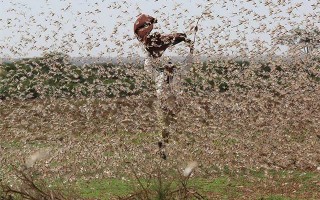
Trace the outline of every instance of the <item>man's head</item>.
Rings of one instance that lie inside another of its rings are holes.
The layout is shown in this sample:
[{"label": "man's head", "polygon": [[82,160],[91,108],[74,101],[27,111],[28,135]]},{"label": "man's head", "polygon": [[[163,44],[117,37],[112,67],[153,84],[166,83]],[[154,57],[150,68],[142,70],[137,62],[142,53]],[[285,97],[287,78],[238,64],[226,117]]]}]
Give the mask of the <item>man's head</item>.
[{"label": "man's head", "polygon": [[149,35],[153,28],[153,24],[157,23],[157,19],[154,18],[154,17],[144,14],[140,14],[135,22],[134,27],[134,32],[136,35],[139,41],[144,42],[145,42],[147,36]]}]

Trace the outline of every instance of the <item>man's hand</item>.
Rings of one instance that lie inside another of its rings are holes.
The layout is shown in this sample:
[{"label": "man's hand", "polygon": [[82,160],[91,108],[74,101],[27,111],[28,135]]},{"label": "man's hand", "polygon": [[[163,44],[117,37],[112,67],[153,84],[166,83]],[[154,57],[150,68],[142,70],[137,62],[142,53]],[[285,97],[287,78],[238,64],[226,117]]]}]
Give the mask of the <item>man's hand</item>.
[{"label": "man's hand", "polygon": [[152,24],[157,23],[157,19],[156,18],[152,18],[151,21],[151,23],[154,23]]},{"label": "man's hand", "polygon": [[192,40],[188,39],[185,40],[185,41],[188,45],[190,49],[190,53],[193,54],[194,48],[194,42]]}]

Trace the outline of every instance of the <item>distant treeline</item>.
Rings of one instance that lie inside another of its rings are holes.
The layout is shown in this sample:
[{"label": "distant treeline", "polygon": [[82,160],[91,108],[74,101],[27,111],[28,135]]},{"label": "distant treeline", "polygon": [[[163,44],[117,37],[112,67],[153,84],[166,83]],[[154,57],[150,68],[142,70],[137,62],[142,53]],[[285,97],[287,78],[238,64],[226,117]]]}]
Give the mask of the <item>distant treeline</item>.
[{"label": "distant treeline", "polygon": [[[6,62],[0,65],[0,99],[7,99],[13,98],[26,99],[45,97],[111,97],[133,95],[138,94],[147,90],[154,90],[151,81],[144,73],[143,67],[138,65],[129,63],[118,65],[111,63],[90,64],[81,66],[77,66],[71,63],[67,55],[54,53],[52,54],[47,54],[42,57],[26,59],[13,62]],[[318,58],[314,58],[306,60],[286,61],[281,60],[261,61],[236,60],[232,59],[214,60],[196,63],[191,70],[190,76],[185,79],[184,90],[193,95],[199,95],[212,92],[247,92],[252,90],[269,92],[273,95],[281,95],[281,90],[290,87],[294,84],[313,86],[320,84],[320,62]]]}]

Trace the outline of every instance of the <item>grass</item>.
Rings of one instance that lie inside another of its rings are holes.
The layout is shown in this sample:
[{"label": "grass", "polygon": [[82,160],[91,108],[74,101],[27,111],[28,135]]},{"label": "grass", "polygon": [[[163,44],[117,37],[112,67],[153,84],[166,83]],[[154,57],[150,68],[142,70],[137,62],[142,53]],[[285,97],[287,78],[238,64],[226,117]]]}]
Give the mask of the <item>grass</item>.
[{"label": "grass", "polygon": [[9,142],[0,142],[0,146],[4,148],[21,148],[23,145],[20,141],[16,140]]},{"label": "grass", "polygon": [[[241,172],[221,175],[214,178],[203,178],[191,177],[188,183],[188,187],[193,188],[201,194],[206,196],[209,199],[246,199],[246,197],[251,199],[276,200],[285,200],[304,199],[307,190],[313,189],[314,193],[314,199],[316,199],[316,194],[320,192],[320,188],[315,188],[315,181],[319,179],[319,174],[314,172],[284,171],[279,171],[269,170],[265,171],[257,170],[248,170]],[[126,179],[130,177],[123,177],[122,179],[114,178],[108,178],[84,180],[77,180],[76,182],[68,183],[68,188],[77,193],[81,198],[88,199],[99,199],[103,200],[112,199],[128,196],[139,188],[135,179]],[[148,188],[155,192],[158,188],[158,181],[155,177],[151,180],[141,179],[144,185],[150,184]],[[61,188],[66,188],[65,184],[61,178],[52,184],[52,187]],[[176,178],[172,183],[166,182],[163,184],[169,184],[172,191],[177,189],[180,181]],[[294,186],[299,185],[300,190],[297,190],[292,193],[289,192],[291,187],[296,187]],[[281,186],[284,191],[284,187],[287,187],[287,193],[283,194],[281,192]],[[312,200],[312,193],[310,196]]]},{"label": "grass", "polygon": [[261,197],[261,199],[266,200],[288,200],[291,198],[287,198],[280,195],[272,195],[265,197]]},{"label": "grass", "polygon": [[[283,199],[287,200],[302,199],[318,199],[320,192],[319,184],[320,174],[316,172],[293,171],[281,170],[247,170],[235,172],[231,170],[224,169],[210,177],[198,177],[197,174],[188,181],[188,187],[192,188],[209,199]],[[125,197],[136,192],[138,187],[137,180],[128,174],[122,174],[123,178],[96,178],[86,179],[80,175],[75,180],[70,182],[62,178],[53,180],[52,188],[62,188],[62,190],[68,188],[64,193],[68,194],[68,190],[75,191],[81,198],[88,199],[116,199],[119,197]],[[142,183],[145,185],[151,184],[149,188],[152,191],[156,191],[159,186],[156,176],[151,179],[147,179],[141,178]],[[177,177],[171,183],[169,179],[164,185],[170,185],[171,190],[175,190],[180,183]],[[51,165],[59,165],[56,163],[51,163]],[[94,177],[94,173],[89,176]],[[37,176],[42,177],[38,173]]]},{"label": "grass", "polygon": [[[212,166],[217,171],[206,176],[202,174],[195,174],[195,177],[191,177],[188,183],[188,187],[192,188],[209,199],[291,199],[317,199],[320,195],[320,175],[318,171],[295,170],[255,169],[245,168],[241,170],[235,170],[225,166],[219,169]],[[97,171],[89,171],[80,172],[74,177],[73,181],[69,181],[62,178],[56,180],[48,177],[48,182],[53,182],[53,187],[64,188],[67,181],[70,188],[74,191],[81,197],[85,199],[115,199],[128,196],[136,191],[138,187],[136,179],[131,175],[120,170],[115,170],[114,178],[106,177],[99,177],[95,178],[96,172],[100,170],[96,168]],[[122,142],[129,138],[133,146],[134,145],[142,146],[147,140],[151,140],[153,134],[147,134],[133,135],[122,131],[120,139]],[[0,145],[6,148],[15,150],[24,148],[21,142],[14,140],[12,141],[2,142]],[[76,166],[84,168],[88,166],[96,166],[97,159],[86,157]],[[157,183],[158,179],[154,176],[150,179],[141,178],[142,183],[147,185],[148,181],[152,184],[149,186],[150,191],[156,191],[158,187]],[[216,147],[231,146],[236,144],[235,140],[226,138],[228,139],[213,143]],[[67,167],[70,160],[54,160],[49,163],[49,167],[58,168],[62,165]],[[109,162],[112,162],[112,158],[117,154],[115,150],[106,148],[100,153],[106,158],[110,158]],[[30,148],[38,148],[47,147],[48,142],[42,141],[28,142]],[[102,141],[104,137],[91,135],[92,136],[78,136],[77,140],[85,139],[92,142],[92,140]],[[167,181],[166,185],[170,185],[171,190],[177,190],[179,183],[179,176],[172,179],[172,183]],[[127,152],[126,158],[131,161],[135,161],[135,156]],[[137,169],[139,173],[146,173],[143,166]],[[166,174],[170,177],[175,176],[170,169]],[[77,160],[77,153],[71,154],[73,160]],[[144,162],[153,165],[152,160]],[[150,154],[144,158],[152,159]],[[12,171],[12,167],[8,166],[7,170]],[[113,138],[118,134],[111,134]],[[5,172],[1,172],[2,177]]]},{"label": "grass", "polygon": [[116,179],[97,179],[99,180],[83,181],[78,181],[75,185],[76,189],[83,198],[88,198],[109,199],[113,197],[122,196],[129,194],[132,190],[132,185],[131,187],[130,182],[122,180]]}]

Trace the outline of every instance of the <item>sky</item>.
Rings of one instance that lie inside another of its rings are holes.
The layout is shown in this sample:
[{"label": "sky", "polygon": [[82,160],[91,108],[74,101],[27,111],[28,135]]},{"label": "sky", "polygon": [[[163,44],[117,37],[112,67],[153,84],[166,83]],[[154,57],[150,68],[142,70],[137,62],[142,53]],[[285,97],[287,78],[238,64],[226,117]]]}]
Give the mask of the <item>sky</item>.
[{"label": "sky", "polygon": [[[316,0],[235,0],[231,1],[227,0],[176,0],[172,1],[166,0],[132,0],[128,1],[92,0],[0,0],[0,57],[12,58],[40,56],[47,52],[57,51],[65,53],[73,57],[84,56],[100,57],[117,56],[143,56],[145,53],[142,46],[135,37],[133,31],[133,25],[139,13],[145,13],[159,19],[154,30],[163,34],[174,32],[185,32],[191,40],[194,36],[193,27],[201,15],[198,26],[199,30],[196,35],[196,49],[199,54],[208,55],[217,55],[246,54],[246,52],[266,52],[272,49],[278,53],[283,53],[286,48],[282,46],[275,50],[274,37],[286,33],[292,29],[300,27],[306,29],[310,27],[320,28],[320,2]],[[186,45],[180,44],[168,50],[167,55],[182,55],[187,53]]]}]

